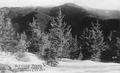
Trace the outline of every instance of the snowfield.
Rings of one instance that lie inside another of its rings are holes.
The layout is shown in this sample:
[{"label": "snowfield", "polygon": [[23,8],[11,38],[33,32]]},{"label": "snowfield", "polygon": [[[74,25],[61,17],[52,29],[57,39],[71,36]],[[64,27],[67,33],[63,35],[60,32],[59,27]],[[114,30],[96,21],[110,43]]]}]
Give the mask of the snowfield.
[{"label": "snowfield", "polygon": [[[46,65],[45,67],[44,65],[45,70],[37,71],[28,71],[16,72],[19,73],[120,73],[120,64],[114,63],[107,63],[95,62],[87,60],[86,61],[74,60],[67,59],[63,59],[58,63],[60,64],[56,67],[51,67]],[[43,60],[38,59],[35,55],[30,53],[26,53],[28,56],[30,61],[28,62],[23,62],[16,60],[14,56],[9,55],[5,56],[1,55],[0,58],[0,63],[3,64],[7,64],[12,66],[15,65],[30,65],[34,64],[35,65],[39,65],[45,63]]]}]

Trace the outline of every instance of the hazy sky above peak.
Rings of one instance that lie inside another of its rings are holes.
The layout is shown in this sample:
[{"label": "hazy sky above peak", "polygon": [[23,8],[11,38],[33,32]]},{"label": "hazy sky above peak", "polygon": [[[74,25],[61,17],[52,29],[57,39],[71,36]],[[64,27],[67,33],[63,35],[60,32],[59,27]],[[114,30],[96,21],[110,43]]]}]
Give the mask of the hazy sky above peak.
[{"label": "hazy sky above peak", "polygon": [[79,4],[77,5],[85,6],[93,8],[102,9],[115,10],[120,10],[120,0],[74,0],[74,3]]},{"label": "hazy sky above peak", "polygon": [[32,6],[48,6],[46,7],[52,6],[56,6],[61,5],[65,3],[74,3],[80,6],[86,6],[92,8],[102,9],[115,10],[120,10],[120,0],[0,0],[0,7],[17,7]]}]

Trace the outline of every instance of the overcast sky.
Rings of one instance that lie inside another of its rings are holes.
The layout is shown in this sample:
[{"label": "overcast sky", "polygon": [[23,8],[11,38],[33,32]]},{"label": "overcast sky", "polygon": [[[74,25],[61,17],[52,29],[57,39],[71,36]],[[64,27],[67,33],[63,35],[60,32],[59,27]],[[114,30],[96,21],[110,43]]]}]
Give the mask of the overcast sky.
[{"label": "overcast sky", "polygon": [[17,7],[32,6],[49,6],[47,7],[52,6],[56,6],[66,3],[74,3],[80,6],[87,6],[92,8],[103,9],[118,10],[120,10],[120,0],[0,0],[0,7]]}]

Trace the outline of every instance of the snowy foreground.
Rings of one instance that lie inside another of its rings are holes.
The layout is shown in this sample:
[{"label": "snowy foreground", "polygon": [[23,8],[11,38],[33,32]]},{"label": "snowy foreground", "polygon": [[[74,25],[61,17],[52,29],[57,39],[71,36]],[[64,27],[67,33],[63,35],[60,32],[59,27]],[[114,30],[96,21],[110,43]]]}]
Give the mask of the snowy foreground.
[{"label": "snowy foreground", "polygon": [[[44,70],[38,71],[28,71],[16,72],[19,73],[120,73],[120,64],[114,63],[103,63],[90,61],[86,60],[88,61],[71,60],[68,59],[64,59],[60,61],[58,66],[56,67],[50,67],[46,65],[45,67],[44,65]],[[25,53],[27,54],[29,58],[29,62],[23,62],[16,60],[14,56],[2,56],[1,54],[0,59],[0,63],[3,64],[7,64],[12,66],[17,65],[32,65],[32,64],[36,65],[40,65],[41,63],[41,66],[44,62],[44,61],[39,59],[34,55],[29,53]]]}]

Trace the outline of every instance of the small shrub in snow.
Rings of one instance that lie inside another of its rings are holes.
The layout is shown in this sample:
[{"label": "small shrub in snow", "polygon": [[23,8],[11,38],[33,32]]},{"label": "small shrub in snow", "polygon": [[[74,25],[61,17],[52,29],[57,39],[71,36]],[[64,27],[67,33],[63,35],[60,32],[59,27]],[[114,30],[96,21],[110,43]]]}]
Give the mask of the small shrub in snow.
[{"label": "small shrub in snow", "polygon": [[19,61],[28,62],[30,61],[29,57],[24,53],[22,52],[18,52],[14,54],[16,59]]},{"label": "small shrub in snow", "polygon": [[14,71],[9,65],[5,64],[0,64],[0,73],[16,73]]}]

